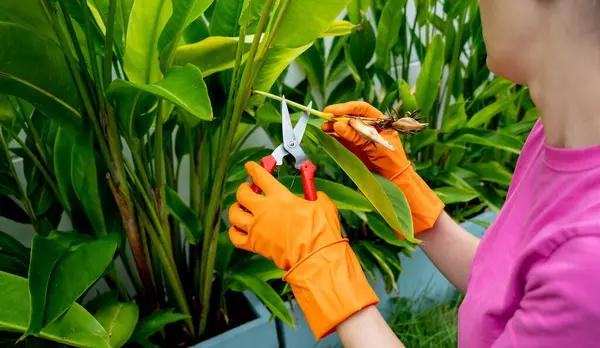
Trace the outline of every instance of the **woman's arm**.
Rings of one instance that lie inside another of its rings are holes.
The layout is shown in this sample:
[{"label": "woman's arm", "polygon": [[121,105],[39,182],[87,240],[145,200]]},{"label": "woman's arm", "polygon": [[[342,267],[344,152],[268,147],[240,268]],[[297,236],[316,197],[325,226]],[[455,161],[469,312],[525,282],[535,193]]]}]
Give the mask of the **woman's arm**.
[{"label": "woman's arm", "polygon": [[432,228],[419,234],[417,238],[423,241],[420,246],[425,253],[432,262],[449,281],[461,292],[466,292],[469,273],[476,249],[479,243],[479,239],[468,232],[458,224],[446,213],[442,213]]},{"label": "woman's arm", "polygon": [[337,326],[337,332],[342,343],[345,348],[383,347],[390,348],[403,348],[405,347],[391,329],[378,310],[375,306],[369,306],[356,313]]}]

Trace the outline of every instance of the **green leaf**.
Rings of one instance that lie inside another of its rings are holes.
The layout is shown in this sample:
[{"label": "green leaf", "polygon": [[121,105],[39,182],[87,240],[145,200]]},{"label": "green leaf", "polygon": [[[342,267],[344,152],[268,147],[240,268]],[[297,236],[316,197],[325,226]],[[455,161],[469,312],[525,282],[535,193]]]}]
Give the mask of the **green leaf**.
[{"label": "green leaf", "polygon": [[376,59],[375,66],[387,72],[390,68],[390,53],[392,48],[396,43],[399,37],[398,32],[399,34],[402,19],[406,14],[404,9],[408,0],[397,0],[393,1],[387,1],[383,9],[379,20],[377,34],[375,54],[376,54]]},{"label": "green leaf", "polygon": [[228,232],[220,232],[218,238],[218,242],[216,255],[215,262],[215,270],[220,276],[224,275],[229,267],[230,261],[235,248],[230,239]]},{"label": "green leaf", "polygon": [[167,309],[165,310],[158,310],[143,318],[137,325],[136,329],[131,337],[130,342],[138,342],[155,334],[165,326],[188,318],[188,316],[183,314],[173,312],[173,309]]},{"label": "green leaf", "polygon": [[17,258],[13,256],[3,253],[5,252],[0,252],[0,271],[6,272],[12,274],[23,277],[27,277],[28,273],[28,266]]},{"label": "green leaf", "polygon": [[[202,120],[213,120],[213,112],[208,93],[208,91],[200,70],[191,64],[187,64],[183,67],[173,67],[167,74],[164,79],[149,85],[145,84],[129,82],[122,80],[116,80],[112,82],[108,92],[108,99],[115,100],[125,95],[131,95],[132,92],[141,91],[169,101],[187,111],[191,114]],[[132,125],[131,117],[126,124]]]},{"label": "green leaf", "polygon": [[509,186],[512,179],[512,173],[504,166],[497,162],[486,162],[484,163],[475,163],[464,166],[464,170],[465,169],[474,173],[478,176],[480,180],[485,181],[493,182],[505,186]]},{"label": "green leaf", "polygon": [[353,30],[358,26],[348,21],[342,20],[335,20],[330,26],[322,35],[321,37],[336,36],[342,36],[346,35],[351,34]]},{"label": "green leaf", "polygon": [[520,154],[524,142],[515,137],[498,132],[489,130],[472,128],[463,128],[446,141],[443,143],[454,145],[465,143],[477,144],[491,147],[517,154]]},{"label": "green leaf", "polygon": [[376,266],[371,256],[367,250],[360,244],[352,243],[351,246],[364,272],[372,281],[376,280],[375,270]]},{"label": "green leaf", "polygon": [[400,93],[402,98],[403,108],[405,111],[412,112],[416,111],[418,109],[417,102],[415,97],[411,92],[409,84],[405,81],[401,80],[399,87]]},{"label": "green leaf", "polygon": [[85,308],[88,312],[93,313],[97,312],[101,308],[106,306],[110,306],[114,304],[119,303],[119,296],[117,290],[109,290],[96,296],[84,305]]},{"label": "green leaf", "polygon": [[[110,234],[97,240],[83,243],[72,247],[73,240],[67,240],[59,234],[52,234],[48,237],[35,235],[32,242],[32,253],[29,272],[31,300],[31,315],[29,324],[28,333],[37,333],[47,325],[55,320],[62,314],[102,275],[112,259],[117,247],[119,236],[115,234]],[[74,273],[78,277],[73,277]]]},{"label": "green leaf", "polygon": [[75,196],[75,191],[73,190],[71,172],[71,160],[74,143],[72,134],[66,133],[61,127],[57,132],[55,141],[53,157],[54,161],[54,169],[57,182],[60,193],[66,205],[66,208],[71,209],[71,201]]},{"label": "green leaf", "polygon": [[121,347],[128,341],[135,329],[138,319],[139,310],[135,302],[128,302],[126,303],[115,303],[111,305],[100,308],[94,315],[98,322],[103,326],[107,333],[109,338],[109,343],[111,347]]},{"label": "green leaf", "polygon": [[4,232],[0,231],[0,250],[16,258],[24,264],[28,265],[29,261],[30,253],[29,249],[22,245],[20,242],[10,235]]},{"label": "green leaf", "polygon": [[124,69],[127,74],[128,79],[135,84],[150,84],[156,82],[161,79],[162,75],[160,70],[158,42],[162,31],[173,12],[172,2],[169,0],[135,0],[130,15],[127,31],[126,45],[124,57]]},{"label": "green leaf", "polygon": [[393,183],[380,175],[374,175],[392,203],[393,208],[402,228],[399,233],[403,235],[411,235],[413,230],[413,224],[411,212],[406,198],[402,191]]},{"label": "green leaf", "polygon": [[408,229],[399,221],[391,201],[379,182],[377,180],[358,158],[337,141],[316,127],[308,125],[306,134],[314,141],[340,166],[363,193],[377,211],[393,229],[400,233],[411,242],[416,242],[413,236],[413,231]]},{"label": "green leaf", "polygon": [[468,120],[466,127],[471,128],[475,128],[480,126],[491,120],[495,116],[505,110],[512,102],[518,98],[520,94],[516,93],[510,94],[510,96],[498,99],[497,101],[487,106],[479,111]]},{"label": "green leaf", "polygon": [[[94,317],[78,304],[74,303],[66,313],[45,328],[35,336],[73,346],[96,348],[110,348],[107,334],[103,327],[96,321]],[[30,315],[30,302],[27,279],[23,278],[0,271],[0,331],[25,332],[27,328]]]},{"label": "green leaf", "polygon": [[422,110],[422,114],[429,119],[433,119],[433,115],[430,115],[438,95],[444,62],[444,44],[441,35],[437,34],[433,38],[426,55],[420,72],[416,82],[416,88],[415,97],[418,105]]},{"label": "green leaf", "polygon": [[[217,72],[233,68],[235,61],[236,52],[239,40],[235,37],[210,36],[198,42],[186,45],[179,46],[176,51],[174,62],[175,65],[179,65],[192,64],[200,69],[204,77],[208,76]],[[246,41],[244,45],[245,51],[242,60],[245,60],[246,54],[250,48],[251,44]]]},{"label": "green leaf", "polygon": [[212,36],[219,36],[234,37],[239,35],[239,21],[245,0],[216,0],[215,7],[210,22],[210,31]]},{"label": "green leaf", "polygon": [[79,102],[79,95],[72,78],[61,48],[57,43],[40,35],[37,30],[25,27],[18,24],[0,21],[0,41],[2,45],[0,52],[0,92],[17,96],[26,100],[32,104],[46,115],[58,123],[73,130],[77,129],[81,120],[81,116],[78,110]]},{"label": "green leaf", "polygon": [[99,191],[96,167],[96,159],[94,147],[94,137],[91,129],[88,131],[82,131],[77,138],[71,153],[71,172],[72,186],[84,209],[96,236],[101,236],[106,234],[106,228],[104,220],[104,216]]},{"label": "green leaf", "polygon": [[202,234],[202,229],[200,221],[195,213],[183,200],[175,190],[167,186],[165,191],[166,197],[166,203],[170,213],[174,217],[183,225],[185,232],[187,241],[191,244],[196,245],[201,238]]},{"label": "green leaf", "polygon": [[255,255],[249,259],[235,265],[230,271],[232,275],[241,275],[256,276],[264,282],[275,279],[281,279],[285,275],[286,271],[279,269],[272,260],[267,259],[259,255]]},{"label": "green leaf", "polygon": [[162,31],[158,41],[158,50],[161,51],[179,37],[185,28],[196,19],[212,4],[213,0],[172,0],[173,12]]},{"label": "green leaf", "polygon": [[[272,47],[268,49],[265,55],[264,62],[260,69],[254,82],[254,89],[264,91],[268,91],[279,77],[286,67],[300,55],[310,47],[312,43],[307,44],[307,45],[296,48],[287,48],[279,46]],[[250,99],[249,105],[258,105],[262,104],[266,97],[255,95]]]},{"label": "green leaf", "polygon": [[493,81],[486,86],[484,90],[475,97],[474,101],[480,100],[484,100],[488,98],[494,97],[505,92],[509,89],[516,85],[510,81],[505,79],[501,77],[496,77]]},{"label": "green leaf", "polygon": [[412,248],[412,244],[404,240],[399,239],[396,234],[379,215],[371,213],[367,215],[367,224],[371,230],[375,235],[383,240],[387,243],[391,245],[402,247]]},{"label": "green leaf", "polygon": [[363,23],[362,29],[353,34],[350,38],[348,43],[352,60],[357,69],[359,69],[359,73],[365,69],[367,65],[371,60],[375,52],[376,44],[376,37],[372,26],[368,20]]},{"label": "green leaf", "polygon": [[475,198],[479,197],[479,193],[475,192],[475,191],[453,187],[440,187],[433,190],[438,196],[444,203],[444,204],[461,203],[469,202]]},{"label": "green leaf", "polygon": [[[317,191],[321,191],[328,195],[340,210],[354,210],[368,212],[373,211],[373,207],[365,197],[361,193],[343,185],[335,182],[319,178],[314,179]],[[303,196],[304,192],[301,180],[294,180],[294,186],[290,189],[295,195]],[[290,187],[294,177],[280,177],[280,181],[285,187]]]},{"label": "green leaf", "polygon": [[278,317],[290,326],[294,326],[293,320],[283,301],[277,292],[267,283],[256,276],[244,274],[233,274],[231,277],[233,281],[239,283],[242,288],[250,290],[257,295],[264,304]]},{"label": "green leaf", "polygon": [[17,113],[10,100],[8,96],[4,94],[0,93],[0,124],[2,124],[10,127],[13,123],[17,117]]},{"label": "green leaf", "polygon": [[371,242],[365,241],[359,241],[358,243],[364,247],[370,254],[376,262],[381,270],[384,277],[388,279],[386,289],[389,293],[393,289],[397,294],[398,290],[396,282],[397,278],[395,275],[395,273],[390,264],[387,259],[383,252],[374,246]]},{"label": "green leaf", "polygon": [[[330,0],[326,1],[318,0],[290,0],[287,7],[282,15],[281,20],[273,38],[272,46],[276,46],[280,45],[289,48],[298,48],[309,44],[326,32],[336,18],[348,4],[350,0]],[[298,30],[301,26],[302,30]]]}]

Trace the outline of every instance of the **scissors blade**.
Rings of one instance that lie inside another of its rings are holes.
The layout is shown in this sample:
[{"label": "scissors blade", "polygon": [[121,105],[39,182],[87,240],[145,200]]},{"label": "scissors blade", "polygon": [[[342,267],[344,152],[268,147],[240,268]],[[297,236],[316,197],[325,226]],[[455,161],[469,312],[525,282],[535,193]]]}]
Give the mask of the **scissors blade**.
[{"label": "scissors blade", "polygon": [[[303,112],[296,125],[294,128],[294,134],[298,142],[301,142],[308,123],[309,117],[309,116],[308,112]],[[312,100],[308,105],[309,110],[312,106]]]},{"label": "scissors blade", "polygon": [[283,95],[281,105],[282,128],[283,140],[284,144],[296,144],[296,139],[292,125],[291,119],[285,98]]}]

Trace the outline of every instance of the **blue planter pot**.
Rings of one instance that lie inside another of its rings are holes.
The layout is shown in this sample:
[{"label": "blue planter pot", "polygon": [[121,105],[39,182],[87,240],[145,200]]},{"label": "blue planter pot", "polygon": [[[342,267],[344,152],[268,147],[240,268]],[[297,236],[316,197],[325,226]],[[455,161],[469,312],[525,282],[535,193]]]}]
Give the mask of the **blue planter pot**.
[{"label": "blue planter pot", "polygon": [[[429,260],[422,250],[418,248],[413,253],[412,259],[402,254],[400,256],[403,270],[398,280],[399,293],[402,298],[419,299],[420,305],[439,303],[449,299],[456,294],[456,290]],[[330,347],[341,346],[337,334],[333,334],[323,339],[317,343],[300,309],[294,299],[293,304],[294,308],[293,315],[295,325],[294,329],[277,319],[277,324],[279,335],[279,339],[283,348]],[[380,274],[376,273],[376,282],[370,281],[372,286],[380,300],[377,307],[387,320],[391,314],[392,306],[390,299],[396,295],[385,292],[385,285]],[[468,221],[461,224],[467,231],[480,238],[486,229],[483,225]],[[494,212],[486,212],[473,219],[488,222],[492,222],[496,215]]]},{"label": "blue planter pot", "polygon": [[270,320],[271,314],[267,308],[263,304],[253,293],[246,291],[244,295],[257,318],[217,336],[192,346],[194,348],[235,348],[244,347],[279,348],[279,344],[275,320]]}]

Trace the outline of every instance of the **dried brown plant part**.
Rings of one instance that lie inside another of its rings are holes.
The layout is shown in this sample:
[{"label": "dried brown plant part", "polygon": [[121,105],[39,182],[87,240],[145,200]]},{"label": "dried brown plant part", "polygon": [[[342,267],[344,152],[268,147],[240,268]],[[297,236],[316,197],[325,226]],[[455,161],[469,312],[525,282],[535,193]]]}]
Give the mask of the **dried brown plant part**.
[{"label": "dried brown plant part", "polygon": [[377,143],[392,151],[396,151],[392,144],[385,140],[373,126],[366,125],[362,120],[356,119],[352,119],[347,123],[357,131],[357,132],[370,141]]},{"label": "dried brown plant part", "polygon": [[421,123],[415,119],[411,117],[404,117],[397,120],[392,123],[391,126],[393,129],[399,132],[404,133],[414,134],[414,133],[419,131],[428,126],[428,123]]}]

